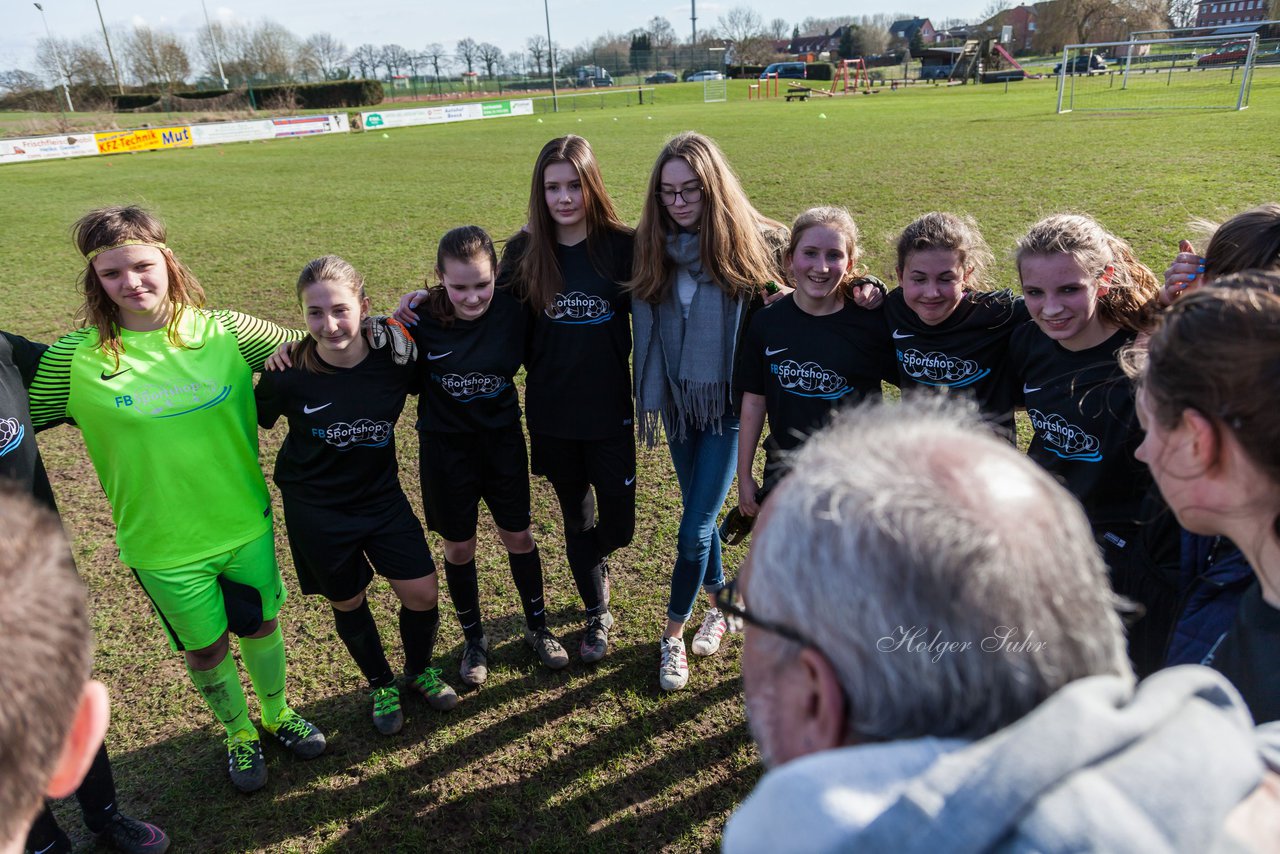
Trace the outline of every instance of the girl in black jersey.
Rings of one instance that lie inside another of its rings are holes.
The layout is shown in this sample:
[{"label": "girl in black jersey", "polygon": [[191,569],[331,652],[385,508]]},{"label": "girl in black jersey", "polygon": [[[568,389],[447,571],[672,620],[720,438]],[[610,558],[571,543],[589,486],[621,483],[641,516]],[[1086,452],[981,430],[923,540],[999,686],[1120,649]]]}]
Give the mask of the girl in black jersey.
[{"label": "girl in black jersey", "polygon": [[508,241],[499,270],[499,287],[508,287],[528,308],[530,323],[526,354],[525,403],[533,473],[546,477],[555,491],[562,511],[568,562],[586,611],[586,628],[579,647],[583,661],[596,662],[606,655],[613,618],[608,608],[608,555],[631,542],[635,525],[636,463],[630,373],[630,298],[621,285],[630,278],[633,247],[632,230],[621,222],[605,189],[596,157],[586,139],[571,134],[546,143],[534,166],[526,227]]},{"label": "girl in black jersey", "polygon": [[1146,352],[1135,352],[1126,366],[1138,382],[1137,411],[1147,433],[1137,456],[1149,466],[1165,498],[1187,529],[1201,535],[1224,537],[1239,545],[1256,578],[1244,593],[1228,631],[1216,641],[1206,663],[1225,675],[1242,694],[1256,723],[1280,720],[1280,443],[1280,416],[1274,403],[1280,391],[1280,267],[1273,260],[1270,271],[1255,270],[1217,277],[1212,286],[1179,297],[1152,335]]},{"label": "girl in black jersey", "polygon": [[440,241],[435,272],[440,282],[426,291],[414,333],[419,350],[422,391],[419,404],[420,466],[427,525],[444,539],[446,580],[466,641],[459,673],[468,685],[478,685],[487,679],[489,645],[482,626],[475,555],[479,500],[484,499],[498,529],[525,614],[525,640],[547,668],[560,669],[568,664],[568,655],[546,625],[541,561],[530,528],[530,494],[528,466],[514,377],[524,358],[528,318],[522,306],[508,290],[495,290],[496,255],[490,237],[477,226],[464,226],[450,231]]},{"label": "girl in black jersey", "polygon": [[971,395],[988,418],[1011,439],[1014,435],[1013,416],[1015,401],[1008,378],[1007,346],[1012,331],[1030,319],[1022,300],[1007,290],[988,291],[985,278],[993,256],[972,218],[934,211],[916,219],[902,232],[897,243],[897,275],[900,286],[888,295],[885,306],[898,365],[899,383],[904,390],[941,389]]},{"label": "girl in black jersey", "polygon": [[297,293],[310,336],[293,353],[294,368],[264,373],[255,391],[260,426],[270,429],[283,414],[291,428],[276,459],[275,480],[281,491],[288,536],[302,593],[324,595],[332,605],[337,631],[372,688],[374,728],[385,735],[399,732],[403,723],[399,688],[389,666],[365,592],[375,570],[386,578],[400,600],[399,627],[405,653],[406,686],[420,693],[435,710],[453,709],[459,698],[430,665],[438,627],[437,576],[422,528],[399,484],[394,431],[408,393],[416,388],[417,365],[397,364],[389,348],[371,349],[361,330],[369,308],[361,275],[341,257],[325,256],[309,263],[298,278]]},{"label": "girl in black jersey", "polygon": [[1176,593],[1172,580],[1178,557],[1178,529],[1152,486],[1150,474],[1133,456],[1141,437],[1136,420],[1132,387],[1125,381],[1117,354],[1150,325],[1158,302],[1159,284],[1151,271],[1137,260],[1129,246],[1087,216],[1062,213],[1037,222],[1018,242],[1016,260],[1028,311],[1035,322],[1015,330],[1008,349],[1013,372],[1034,431],[1028,455],[1058,477],[1082,503],[1109,566],[1114,589],[1146,609],[1129,630],[1130,655],[1140,676],[1160,666],[1175,606]]},{"label": "girl in black jersey", "polygon": [[[795,291],[754,315],[743,338],[734,384],[742,394],[737,464],[739,509],[745,516],[755,516],[763,499],[784,473],[783,457],[826,422],[835,407],[857,403],[869,397],[881,398],[881,379],[897,384],[897,373],[884,312],[867,310],[856,306],[850,293],[860,252],[856,226],[846,209],[826,207],[807,210],[794,221],[785,259]],[[754,480],[753,460],[767,415],[769,425],[763,490]]]}]

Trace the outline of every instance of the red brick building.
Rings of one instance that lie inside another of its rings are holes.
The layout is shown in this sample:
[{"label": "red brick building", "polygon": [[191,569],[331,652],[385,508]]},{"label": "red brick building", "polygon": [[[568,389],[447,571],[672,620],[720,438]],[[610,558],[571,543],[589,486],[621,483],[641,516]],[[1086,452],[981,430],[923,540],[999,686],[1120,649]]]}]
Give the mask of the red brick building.
[{"label": "red brick building", "polygon": [[1266,0],[1210,0],[1199,3],[1195,26],[1200,27],[1218,26],[1268,20]]}]

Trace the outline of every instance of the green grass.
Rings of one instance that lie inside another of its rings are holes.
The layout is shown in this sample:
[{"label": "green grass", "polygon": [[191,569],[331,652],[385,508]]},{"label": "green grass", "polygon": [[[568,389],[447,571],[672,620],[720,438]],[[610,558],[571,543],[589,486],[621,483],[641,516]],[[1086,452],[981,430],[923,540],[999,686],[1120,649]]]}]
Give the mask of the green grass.
[{"label": "green grass", "polygon": [[[966,211],[978,218],[999,258],[997,284],[1016,284],[1007,253],[1018,234],[1041,215],[1065,209],[1087,211],[1130,240],[1146,263],[1162,271],[1194,216],[1223,217],[1276,196],[1275,121],[1280,102],[1280,75],[1259,70],[1249,111],[1054,115],[1054,81],[1026,81],[1009,86],[921,87],[798,103],[745,101],[745,82],[731,81],[729,104],[702,105],[700,85],[661,86],[657,104],[351,135],[1,167],[0,327],[46,342],[72,327],[79,260],[67,229],[86,208],[114,202],[143,202],[169,222],[171,246],[202,280],[214,305],[233,307],[283,323],[298,324],[292,283],[305,261],[330,251],[344,255],[366,274],[375,308],[384,311],[428,273],[437,239],[448,227],[475,221],[503,237],[523,223],[532,161],[547,138],[572,131],[591,139],[624,219],[636,220],[652,159],[668,135],[692,127],[718,138],[762,212],[786,221],[810,204],[848,205],[861,226],[869,271],[891,279],[891,238],[912,218],[932,208]],[[285,609],[293,704],[330,732],[331,752],[308,764],[269,752],[271,781],[264,792],[241,798],[227,784],[218,734],[115,551],[107,508],[75,430],[63,427],[40,436],[92,601],[99,675],[111,688],[114,709],[109,741],[125,808],[163,823],[185,851],[309,851],[363,847],[416,850],[443,843],[462,849],[712,849],[733,806],[749,792],[760,772],[743,722],[737,677],[740,642],[731,638],[719,658],[693,661],[690,689],[663,696],[655,683],[657,654],[680,502],[665,449],[642,451],[636,543],[615,557],[613,652],[600,666],[543,672],[520,643],[516,595],[489,528],[482,530],[482,597],[496,650],[491,681],[446,718],[412,704],[404,733],[388,740],[374,735],[357,672],[335,635],[326,605],[295,594]],[[534,481],[535,529],[546,563],[551,623],[575,648],[581,626],[563,553],[554,495]],[[398,660],[391,592],[375,583],[375,610],[394,662]],[[417,502],[415,446],[408,417],[399,430],[404,486]],[[439,660],[454,678],[461,635],[445,605]],[[269,467],[283,432],[263,433],[263,460]],[[83,834],[73,808],[58,810],[72,834]],[[282,570],[293,581],[287,549],[281,549]],[[732,570],[744,555],[739,548],[726,557]]]}]

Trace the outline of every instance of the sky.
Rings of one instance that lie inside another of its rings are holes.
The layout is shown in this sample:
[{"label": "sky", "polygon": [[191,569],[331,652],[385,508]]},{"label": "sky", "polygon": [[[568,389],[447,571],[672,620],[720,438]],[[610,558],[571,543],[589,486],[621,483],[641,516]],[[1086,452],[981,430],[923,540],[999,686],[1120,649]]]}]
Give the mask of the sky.
[{"label": "sky", "polygon": [[[522,49],[528,37],[546,32],[543,3],[538,0],[485,0],[479,3],[408,0],[231,0],[205,0],[211,18],[230,22],[272,19],[301,38],[326,31],[352,48],[363,43],[395,43],[417,51],[434,41],[450,47],[463,38],[492,42],[506,51]],[[843,4],[805,0],[765,2],[750,0],[695,0],[700,32],[737,5],[753,7],[766,22],[779,17],[795,24],[808,17],[894,13],[935,19],[977,18],[990,0],[848,0]],[[651,4],[613,0],[548,0],[553,38],[565,48],[576,46],[608,31],[623,33],[642,26],[655,15],[667,17],[682,40],[690,35],[690,1],[658,0]],[[200,0],[97,0],[109,28],[144,24],[189,38],[205,23]],[[35,44],[45,33],[40,13],[29,0],[0,0],[6,24],[0,30],[0,68],[35,69]],[[41,0],[51,32],[62,39],[101,33],[93,0]]]}]

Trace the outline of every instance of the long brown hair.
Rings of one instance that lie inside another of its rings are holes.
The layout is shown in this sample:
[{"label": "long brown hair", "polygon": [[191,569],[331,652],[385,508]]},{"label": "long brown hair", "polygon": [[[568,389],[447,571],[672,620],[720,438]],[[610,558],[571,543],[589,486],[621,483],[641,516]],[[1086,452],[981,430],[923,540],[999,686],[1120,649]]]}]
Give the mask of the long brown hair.
[{"label": "long brown hair", "polygon": [[1217,277],[1250,269],[1280,269],[1280,202],[1264,204],[1236,215],[1215,228],[1208,224],[1213,233],[1204,252],[1206,277]]},{"label": "long brown hair", "polygon": [[1113,267],[1108,290],[1097,298],[1098,315],[1108,324],[1134,332],[1143,332],[1151,327],[1159,307],[1158,298],[1160,283],[1153,272],[1139,261],[1128,243],[1106,230],[1092,218],[1078,214],[1057,214],[1038,221],[1017,243],[1016,262],[1021,276],[1021,263],[1026,257],[1068,254],[1088,273],[1101,276],[1108,266]]},{"label": "long brown hair", "polygon": [[837,286],[840,296],[846,300],[852,299],[853,282],[858,278],[862,252],[858,227],[846,208],[834,206],[821,206],[807,209],[795,219],[790,230],[790,239],[784,254],[789,279],[791,262],[804,232],[813,227],[824,226],[840,234],[844,241],[846,252],[850,260],[850,265]]},{"label": "long brown hair", "polygon": [[[168,281],[167,298],[170,304],[170,316],[166,328],[168,341],[175,346],[186,347],[178,331],[183,311],[189,306],[204,306],[205,294],[197,279],[167,248],[167,233],[164,224],[149,212],[137,206],[111,206],[91,210],[76,221],[72,228],[73,241],[85,259],[95,250],[116,246],[125,241],[134,241],[158,247],[163,255]],[[90,260],[86,260],[79,282],[85,300],[76,315],[78,323],[95,326],[99,334],[99,349],[113,356],[118,367],[120,354],[124,351],[120,333],[119,308],[108,296]]]},{"label": "long brown hair", "polygon": [[686,162],[702,186],[702,211],[698,226],[701,264],[725,292],[734,297],[749,294],[781,276],[780,244],[785,242],[785,226],[761,214],[753,207],[716,142],[692,130],[672,138],[663,148],[652,170],[636,235],[633,277],[627,285],[635,298],[652,303],[662,302],[671,290],[675,266],[667,254],[666,236],[678,230],[657,197],[661,182],[661,172],[666,163],[677,158]]},{"label": "long brown hair", "polygon": [[[313,284],[326,281],[344,286],[361,304],[362,314],[367,311],[368,302],[362,275],[348,262],[336,255],[327,255],[313,260],[304,267],[297,281],[296,290],[299,305],[303,307],[303,295],[306,288]],[[300,343],[293,357],[301,369],[313,373],[333,373],[332,369],[324,363],[318,354],[315,339],[309,334]]]},{"label": "long brown hair", "polygon": [[595,270],[602,276],[611,277],[614,264],[608,253],[608,247],[603,238],[610,232],[629,234],[632,230],[620,219],[604,185],[598,162],[588,141],[573,134],[550,140],[541,150],[535,163],[530,192],[527,221],[528,236],[523,240],[523,250],[517,258],[503,257],[503,266],[515,265],[516,275],[513,280],[513,292],[536,311],[545,310],[563,286],[563,273],[556,257],[556,224],[550,213],[545,194],[545,172],[549,165],[565,162],[574,168],[581,183],[588,256]]},{"label": "long brown hair", "polygon": [[442,237],[438,244],[434,280],[429,276],[426,281],[426,294],[422,306],[434,320],[446,326],[451,324],[455,318],[455,313],[442,278],[446,260],[450,259],[465,262],[487,257],[491,265],[491,272],[496,275],[497,265],[496,252],[491,238],[483,228],[475,225],[455,227]]}]

